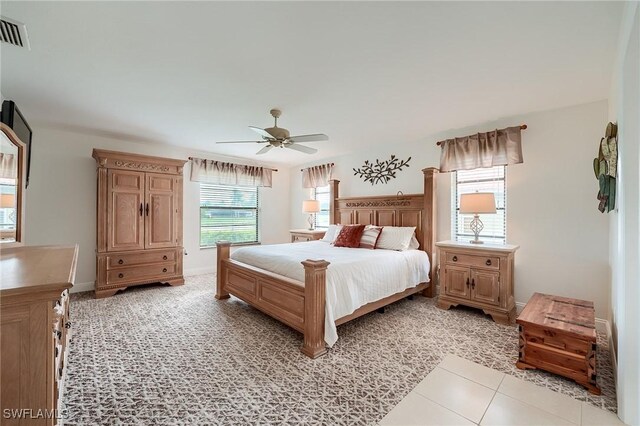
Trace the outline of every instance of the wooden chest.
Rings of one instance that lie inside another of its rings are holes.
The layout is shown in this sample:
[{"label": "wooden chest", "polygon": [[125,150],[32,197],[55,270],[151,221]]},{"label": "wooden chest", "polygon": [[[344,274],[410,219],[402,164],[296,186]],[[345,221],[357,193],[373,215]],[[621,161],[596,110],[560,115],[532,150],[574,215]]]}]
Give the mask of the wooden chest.
[{"label": "wooden chest", "polygon": [[538,368],[567,377],[586,387],[593,394],[601,394],[596,382],[596,338],[594,306],[592,302],[550,295],[535,293],[531,298],[516,321],[519,325],[519,359],[516,365],[519,369]]}]

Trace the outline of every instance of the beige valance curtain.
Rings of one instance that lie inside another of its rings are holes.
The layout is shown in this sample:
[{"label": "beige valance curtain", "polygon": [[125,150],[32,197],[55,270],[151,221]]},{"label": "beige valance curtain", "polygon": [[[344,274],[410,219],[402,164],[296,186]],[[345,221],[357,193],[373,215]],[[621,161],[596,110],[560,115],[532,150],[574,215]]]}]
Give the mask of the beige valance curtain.
[{"label": "beige valance curtain", "polygon": [[237,164],[213,160],[209,160],[197,158],[191,158],[191,181],[202,182],[225,185],[238,185],[268,187],[272,187],[272,174],[273,170],[268,168],[255,166]]},{"label": "beige valance curtain", "polygon": [[17,156],[14,154],[0,153],[0,178],[7,179],[17,179]]},{"label": "beige valance curtain", "polygon": [[522,163],[523,161],[521,142],[521,126],[516,126],[499,130],[441,141],[441,152],[440,171],[445,172],[459,170],[464,170]]},{"label": "beige valance curtain", "polygon": [[314,188],[326,186],[328,185],[332,175],[333,169],[333,163],[327,163],[329,164],[320,165],[307,168],[302,170],[303,174],[303,188]]}]

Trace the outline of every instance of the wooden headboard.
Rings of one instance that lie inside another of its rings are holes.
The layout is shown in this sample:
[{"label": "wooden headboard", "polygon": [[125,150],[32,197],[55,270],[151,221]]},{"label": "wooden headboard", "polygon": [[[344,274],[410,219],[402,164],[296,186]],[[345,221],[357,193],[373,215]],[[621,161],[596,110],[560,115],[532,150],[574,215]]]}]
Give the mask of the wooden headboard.
[{"label": "wooden headboard", "polygon": [[353,197],[339,198],[339,180],[330,180],[330,224],[368,224],[382,226],[416,226],[416,236],[420,244],[420,249],[425,251],[429,257],[431,265],[431,279],[434,280],[436,267],[434,259],[435,248],[436,206],[436,183],[435,178],[439,170],[435,168],[427,168],[422,170],[424,175],[424,190],[422,194],[418,194]]}]

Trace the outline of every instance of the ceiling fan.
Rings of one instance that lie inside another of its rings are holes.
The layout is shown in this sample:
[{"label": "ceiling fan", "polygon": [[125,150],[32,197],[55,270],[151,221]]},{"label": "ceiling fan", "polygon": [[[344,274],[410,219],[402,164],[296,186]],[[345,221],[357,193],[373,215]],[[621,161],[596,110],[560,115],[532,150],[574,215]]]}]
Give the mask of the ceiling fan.
[{"label": "ceiling fan", "polygon": [[275,119],[275,123],[273,127],[263,129],[255,126],[248,127],[261,136],[263,140],[255,141],[233,141],[215,142],[219,144],[234,143],[264,143],[268,144],[261,149],[255,154],[264,154],[275,147],[291,149],[308,154],[314,154],[319,150],[298,143],[303,142],[307,142],[326,141],[330,138],[324,134],[311,134],[307,135],[291,136],[288,130],[277,126],[277,120],[281,115],[281,111],[277,109],[271,109],[270,112]]}]

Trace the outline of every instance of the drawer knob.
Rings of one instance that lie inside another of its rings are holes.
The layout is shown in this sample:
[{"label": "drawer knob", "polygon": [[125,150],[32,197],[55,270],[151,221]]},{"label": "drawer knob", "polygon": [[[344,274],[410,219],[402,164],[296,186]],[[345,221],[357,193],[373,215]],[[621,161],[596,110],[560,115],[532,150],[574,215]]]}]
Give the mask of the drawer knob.
[{"label": "drawer knob", "polygon": [[162,272],[166,273],[167,272],[167,268],[163,268]]},{"label": "drawer knob", "polygon": [[457,256],[454,255],[452,259],[455,263],[458,259]]},{"label": "drawer knob", "polygon": [[485,264],[488,266],[491,266],[492,263],[490,259],[488,259]]},{"label": "drawer knob", "polygon": [[123,273],[119,273],[118,277],[121,278],[125,277],[124,276],[124,274]]},{"label": "drawer knob", "polygon": [[120,259],[118,262],[118,264],[123,264],[124,263],[123,259]]},{"label": "drawer knob", "polygon": [[166,256],[165,254],[163,257],[163,260],[167,260],[168,258],[167,254]]}]

